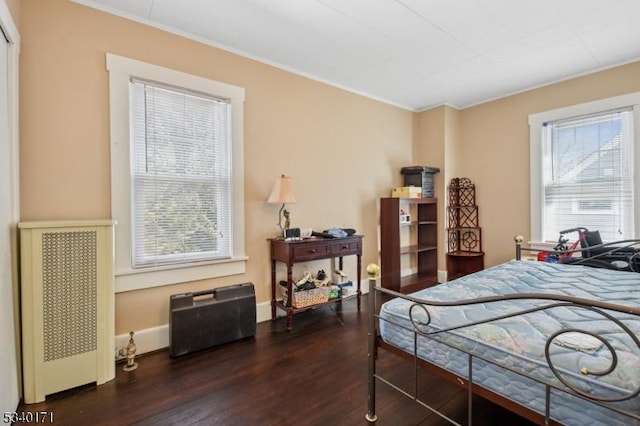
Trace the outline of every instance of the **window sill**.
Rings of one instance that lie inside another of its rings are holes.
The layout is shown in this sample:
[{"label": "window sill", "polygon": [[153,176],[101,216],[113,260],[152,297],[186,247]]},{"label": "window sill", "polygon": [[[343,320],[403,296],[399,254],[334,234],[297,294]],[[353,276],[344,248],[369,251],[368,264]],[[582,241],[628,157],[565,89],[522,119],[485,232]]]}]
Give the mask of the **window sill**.
[{"label": "window sill", "polygon": [[553,250],[557,243],[544,242],[536,241],[530,241],[527,243],[527,247],[533,250],[537,250],[546,251]]},{"label": "window sill", "polygon": [[176,265],[168,267],[146,268],[139,270],[116,271],[115,282],[115,292],[117,293],[156,287],[212,278],[241,274],[245,272],[247,257],[242,256],[219,261],[196,264]]}]

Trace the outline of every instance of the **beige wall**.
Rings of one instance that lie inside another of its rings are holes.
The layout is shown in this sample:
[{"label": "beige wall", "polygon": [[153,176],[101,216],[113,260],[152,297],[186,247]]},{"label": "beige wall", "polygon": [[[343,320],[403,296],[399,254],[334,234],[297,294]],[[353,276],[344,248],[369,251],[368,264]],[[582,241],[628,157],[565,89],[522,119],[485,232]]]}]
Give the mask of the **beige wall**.
[{"label": "beige wall", "polygon": [[[377,199],[403,183],[398,169],[407,165],[428,165],[442,169],[436,177],[436,194],[440,200],[441,223],[439,269],[444,269],[446,185],[452,176],[467,176],[476,183],[486,265],[493,265],[513,257],[512,235],[529,233],[529,153],[527,114],[640,90],[640,62],[522,93],[460,111],[444,106],[416,114],[328,86],[221,50],[63,0],[21,0],[11,0],[8,6],[19,11],[22,42],[20,85],[21,179],[21,220],[110,218],[108,79],[105,67],[105,53],[109,52],[240,86],[246,89],[245,118],[245,205],[247,253],[250,257],[245,275],[118,294],[116,300],[117,334],[168,323],[168,298],[170,294],[251,280],[256,286],[259,303],[269,300],[270,269],[266,239],[274,235],[278,207],[264,203],[275,178],[282,173],[292,176],[297,204],[290,206],[293,225],[322,230],[334,225],[354,227],[365,236],[363,265],[377,261]],[[347,267],[354,274],[354,263],[347,261]]]},{"label": "beige wall", "polygon": [[440,200],[441,242],[439,261],[439,269],[445,269],[444,254],[446,250],[446,186],[452,177],[469,177],[476,184],[477,198],[485,259],[485,267],[496,265],[514,257],[513,235],[521,234],[528,238],[530,233],[529,164],[529,138],[528,115],[535,113],[633,92],[640,91],[640,61],[622,66],[558,83],[461,110],[441,106],[417,114],[413,153],[415,164],[439,166],[441,171],[436,180],[437,187],[436,194]]},{"label": "beige wall", "polygon": [[[170,294],[248,281],[256,285],[258,303],[269,300],[270,268],[267,238],[275,236],[278,206],[264,204],[275,178],[283,173],[292,177],[297,204],[290,206],[293,225],[322,230],[332,226],[354,227],[365,236],[363,265],[377,261],[377,199],[401,183],[400,167],[411,164],[413,128],[413,113],[356,95],[202,44],[64,0],[21,0],[22,35],[21,82],[21,198],[22,220],[110,218],[110,194],[108,77],[105,67],[105,53],[110,52],[246,88],[245,119],[245,189],[246,245],[249,258],[246,274],[207,282],[190,283],[118,294],[116,298],[116,333],[120,334],[168,323],[168,300]],[[355,277],[355,260],[347,258],[344,262]]]},{"label": "beige wall", "polygon": [[456,169],[457,157],[457,151],[455,147],[458,145],[457,134],[457,116],[459,112],[447,106],[441,106],[416,114],[416,122],[413,149],[413,164],[423,166],[440,168],[440,172],[434,176],[434,185],[435,195],[438,200],[438,220],[440,225],[438,232],[438,270],[446,270],[445,256],[446,250],[446,200],[447,196],[446,187],[451,171]]},{"label": "beige wall", "polygon": [[512,240],[514,235],[521,234],[528,238],[530,234],[529,170],[529,138],[528,115],[558,108],[633,92],[640,91],[640,61],[624,66],[558,83],[463,110],[460,115],[461,149],[460,169],[464,175],[472,179],[476,185],[485,256],[485,266],[497,264],[513,258],[514,252]]}]

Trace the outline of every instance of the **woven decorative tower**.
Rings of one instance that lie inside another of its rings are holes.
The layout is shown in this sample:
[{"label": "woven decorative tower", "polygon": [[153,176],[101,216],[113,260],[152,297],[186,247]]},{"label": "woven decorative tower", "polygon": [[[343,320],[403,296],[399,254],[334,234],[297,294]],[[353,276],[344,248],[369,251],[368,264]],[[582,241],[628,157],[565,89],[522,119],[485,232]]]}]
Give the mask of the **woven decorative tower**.
[{"label": "woven decorative tower", "polygon": [[447,228],[448,242],[447,265],[447,277],[449,281],[483,269],[484,265],[484,254],[482,250],[481,230],[479,226],[478,207],[476,203],[475,186],[469,178],[453,178],[448,187],[448,205],[447,209],[448,217]]}]

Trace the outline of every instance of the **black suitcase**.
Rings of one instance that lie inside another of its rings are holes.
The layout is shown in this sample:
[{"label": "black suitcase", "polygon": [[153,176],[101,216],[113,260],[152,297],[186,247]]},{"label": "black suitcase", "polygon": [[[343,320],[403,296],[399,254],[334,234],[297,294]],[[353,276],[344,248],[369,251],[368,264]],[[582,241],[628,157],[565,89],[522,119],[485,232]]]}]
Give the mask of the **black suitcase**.
[{"label": "black suitcase", "polygon": [[176,357],[255,335],[256,331],[256,303],[254,286],[251,282],[208,290],[190,293],[170,295],[170,319],[169,323],[170,355]]}]

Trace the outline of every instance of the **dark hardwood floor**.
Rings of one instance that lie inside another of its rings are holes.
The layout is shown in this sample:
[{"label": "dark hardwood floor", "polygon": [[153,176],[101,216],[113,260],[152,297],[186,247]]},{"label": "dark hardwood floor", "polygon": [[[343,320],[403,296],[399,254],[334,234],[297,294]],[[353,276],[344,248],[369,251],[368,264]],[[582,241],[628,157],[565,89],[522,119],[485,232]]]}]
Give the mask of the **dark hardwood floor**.
[{"label": "dark hardwood floor", "polygon": [[[285,318],[257,324],[257,336],[172,360],[166,350],[138,357],[139,369],[128,373],[118,364],[116,379],[100,386],[90,385],[48,396],[44,403],[20,406],[19,411],[52,411],[55,424],[76,425],[106,424],[113,425],[333,425],[366,425],[367,397],[367,299],[365,295],[360,313],[353,299],[339,305],[332,305],[295,315],[292,332],[286,332]],[[378,382],[377,407],[378,425],[445,425],[444,420],[383,384]],[[462,424],[467,424],[466,391],[425,372],[420,373],[419,392],[449,416]],[[527,421],[480,398],[473,398],[473,425],[527,425]],[[381,350],[377,370],[392,376],[411,389],[411,364]]]}]

